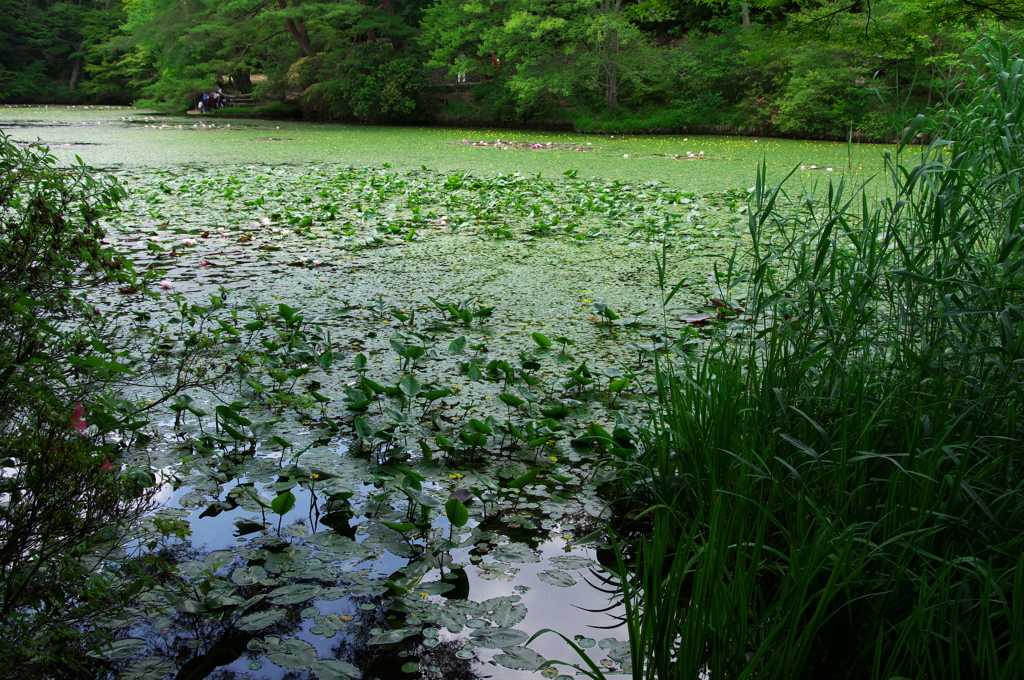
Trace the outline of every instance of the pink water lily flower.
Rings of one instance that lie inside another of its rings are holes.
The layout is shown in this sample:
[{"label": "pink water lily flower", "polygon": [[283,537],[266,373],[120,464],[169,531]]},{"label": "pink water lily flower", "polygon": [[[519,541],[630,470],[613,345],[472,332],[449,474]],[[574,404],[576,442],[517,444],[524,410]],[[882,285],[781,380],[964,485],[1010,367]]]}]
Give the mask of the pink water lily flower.
[{"label": "pink water lily flower", "polygon": [[173,288],[173,284],[171,281],[167,280],[163,280],[159,282],[160,287],[164,289],[171,289]]},{"label": "pink water lily flower", "polygon": [[195,245],[197,241],[194,239],[190,238],[187,238],[183,239],[182,243],[187,246]]}]

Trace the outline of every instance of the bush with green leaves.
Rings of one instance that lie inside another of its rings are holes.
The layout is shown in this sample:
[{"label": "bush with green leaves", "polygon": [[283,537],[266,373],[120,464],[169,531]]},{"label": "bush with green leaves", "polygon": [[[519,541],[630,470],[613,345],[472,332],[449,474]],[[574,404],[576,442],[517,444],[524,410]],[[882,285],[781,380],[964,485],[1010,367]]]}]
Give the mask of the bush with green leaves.
[{"label": "bush with green leaves", "polygon": [[312,86],[303,98],[302,105],[307,117],[315,119],[355,119],[374,122],[392,122],[408,120],[417,108],[417,91],[423,84],[423,74],[416,53],[397,52],[390,43],[375,43],[359,43],[333,64],[329,57],[325,66],[327,73],[334,72],[330,78]]},{"label": "bush with green leaves", "polygon": [[130,284],[134,276],[124,259],[104,245],[99,220],[115,208],[124,191],[112,181],[94,178],[84,165],[60,169],[43,148],[20,148],[5,136],[0,137],[0,442],[0,619],[0,657],[18,660],[41,675],[52,664],[59,668],[76,662],[66,651],[81,642],[81,622],[100,600],[114,601],[125,592],[114,583],[122,577],[103,578],[96,562],[105,551],[115,549],[120,528],[147,508],[146,479],[116,472],[114,450],[95,431],[88,406],[95,392],[103,390],[120,366],[111,360],[95,366],[81,364],[80,356],[105,343],[107,324],[74,289],[90,280],[112,280]]}]

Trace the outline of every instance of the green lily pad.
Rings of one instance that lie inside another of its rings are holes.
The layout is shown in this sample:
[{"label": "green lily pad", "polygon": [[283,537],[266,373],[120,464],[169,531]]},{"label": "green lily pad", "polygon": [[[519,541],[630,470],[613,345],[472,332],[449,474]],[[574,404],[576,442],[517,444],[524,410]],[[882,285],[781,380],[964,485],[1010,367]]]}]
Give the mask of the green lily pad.
[{"label": "green lily pad", "polygon": [[292,584],[278,587],[267,595],[275,604],[282,605],[297,604],[308,600],[316,596],[321,588],[316,584]]},{"label": "green lily pad", "polygon": [[266,629],[281,620],[286,614],[285,610],[281,609],[271,609],[271,610],[256,612],[245,615],[240,618],[235,622],[235,626],[241,630],[252,632]]},{"label": "green lily pad", "polygon": [[361,671],[355,666],[345,661],[329,659],[319,660],[312,664],[311,669],[316,675],[319,680],[355,680],[361,677]]},{"label": "green lily pad", "polygon": [[420,632],[418,628],[401,628],[384,632],[380,634],[374,635],[367,640],[367,644],[374,645],[380,645],[397,643]]},{"label": "green lily pad", "polygon": [[538,574],[537,577],[542,582],[562,588],[574,586],[577,582],[574,578],[564,571],[552,570],[546,570]]},{"label": "green lily pad", "polygon": [[124,638],[115,640],[104,646],[94,655],[98,658],[109,659],[115,659],[127,657],[137,653],[145,649],[148,645],[146,640],[139,638]]},{"label": "green lily pad", "polygon": [[513,648],[504,649],[502,654],[495,655],[494,662],[500,665],[513,670],[533,671],[537,670],[547,662],[547,659],[530,649],[523,647],[511,647]]},{"label": "green lily pad", "polygon": [[175,665],[171,662],[167,660],[155,657],[151,657],[142,660],[121,673],[119,677],[124,680],[160,680],[175,670]]},{"label": "green lily pad", "polygon": [[480,647],[497,648],[513,647],[525,643],[529,636],[525,633],[516,629],[496,628],[484,628],[475,630],[470,634],[472,642]]},{"label": "green lily pad", "polygon": [[558,568],[566,570],[576,570],[588,568],[596,564],[594,560],[585,557],[573,555],[562,555],[550,559],[549,562]]},{"label": "green lily pad", "polygon": [[490,553],[495,560],[506,563],[535,563],[540,562],[540,557],[526,545],[521,543],[513,543],[508,545],[500,546]]}]

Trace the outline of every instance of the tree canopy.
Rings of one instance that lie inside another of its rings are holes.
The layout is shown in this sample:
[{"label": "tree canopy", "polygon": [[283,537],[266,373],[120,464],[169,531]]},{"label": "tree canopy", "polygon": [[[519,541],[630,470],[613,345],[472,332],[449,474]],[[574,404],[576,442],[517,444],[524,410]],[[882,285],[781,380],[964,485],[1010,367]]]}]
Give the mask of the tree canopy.
[{"label": "tree canopy", "polygon": [[371,121],[460,120],[505,121],[535,119],[566,122],[581,130],[624,129],[677,130],[713,125],[808,136],[885,135],[899,116],[943,106],[971,68],[979,38],[993,33],[1013,44],[1024,16],[1024,0],[543,0],[165,0],[79,0],[75,2],[0,0],[0,93],[7,102],[131,101],[177,110],[193,105],[199,92],[221,86],[265,102],[292,101],[310,118]]}]

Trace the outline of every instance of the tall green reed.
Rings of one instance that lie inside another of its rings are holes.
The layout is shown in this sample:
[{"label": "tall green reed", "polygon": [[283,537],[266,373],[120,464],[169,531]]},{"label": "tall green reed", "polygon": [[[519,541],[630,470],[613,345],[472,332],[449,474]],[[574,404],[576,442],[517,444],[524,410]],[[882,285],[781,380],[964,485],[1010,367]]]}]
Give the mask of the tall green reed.
[{"label": "tall green reed", "polygon": [[935,140],[908,166],[886,157],[887,197],[877,200],[864,188],[835,183],[823,198],[792,201],[759,170],[750,212],[751,266],[723,288],[747,287],[745,335],[725,335],[689,366],[660,370],[657,419],[647,431],[630,490],[649,499],[650,530],[618,550],[636,678],[1012,678],[1024,667],[1024,435],[1020,421],[1024,400],[1024,230],[1020,184],[1024,115],[1024,62],[993,42],[972,96],[940,123],[917,117],[906,130],[897,158],[906,158],[919,130]]}]

